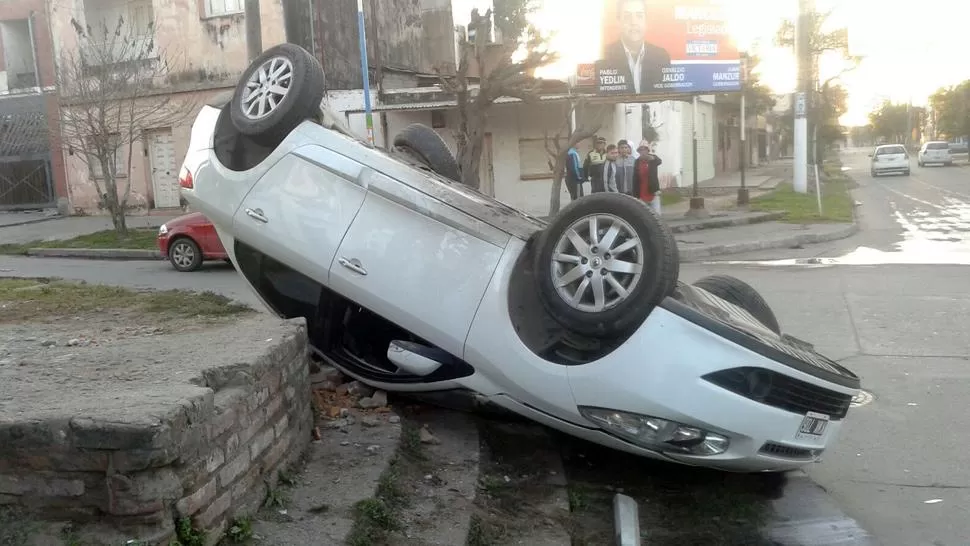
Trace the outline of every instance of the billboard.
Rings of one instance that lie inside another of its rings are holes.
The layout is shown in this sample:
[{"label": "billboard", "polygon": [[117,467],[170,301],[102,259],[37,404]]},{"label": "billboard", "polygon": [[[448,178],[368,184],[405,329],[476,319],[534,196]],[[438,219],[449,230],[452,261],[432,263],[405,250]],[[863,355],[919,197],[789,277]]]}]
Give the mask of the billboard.
[{"label": "billboard", "polygon": [[596,63],[597,89],[600,94],[699,94],[738,91],[742,88],[741,65],[739,53],[729,34],[725,9],[719,0],[602,0],[602,41],[599,59]]}]

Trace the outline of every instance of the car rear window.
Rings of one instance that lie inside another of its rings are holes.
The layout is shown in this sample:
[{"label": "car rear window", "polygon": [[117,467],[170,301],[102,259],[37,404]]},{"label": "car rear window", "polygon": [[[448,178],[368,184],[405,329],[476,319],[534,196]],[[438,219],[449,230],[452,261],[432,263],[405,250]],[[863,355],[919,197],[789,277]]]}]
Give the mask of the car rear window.
[{"label": "car rear window", "polygon": [[876,151],[876,155],[882,156],[880,155],[905,154],[905,147],[901,146],[893,146],[881,148]]},{"label": "car rear window", "polygon": [[927,150],[949,150],[949,144],[944,142],[938,142],[936,143],[927,143]]}]

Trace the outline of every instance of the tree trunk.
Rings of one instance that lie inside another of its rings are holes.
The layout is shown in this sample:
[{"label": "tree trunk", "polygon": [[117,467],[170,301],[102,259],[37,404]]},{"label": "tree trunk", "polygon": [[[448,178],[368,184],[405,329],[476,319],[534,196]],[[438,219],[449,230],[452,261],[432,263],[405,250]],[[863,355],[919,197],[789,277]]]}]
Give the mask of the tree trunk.
[{"label": "tree trunk", "polygon": [[480,186],[480,168],[484,142],[484,133],[485,117],[483,113],[475,112],[469,112],[468,117],[465,121],[463,131],[464,135],[459,144],[458,158],[462,179],[462,183],[477,190]]},{"label": "tree trunk", "polygon": [[114,229],[119,237],[124,237],[128,235],[125,214],[125,204],[120,202],[118,192],[116,176],[114,172],[114,165],[110,165],[108,160],[101,159],[102,173],[105,173],[105,194],[103,198],[104,204],[108,211],[111,217]]},{"label": "tree trunk", "polygon": [[554,170],[554,176],[551,191],[550,199],[549,216],[557,215],[561,207],[561,193],[565,175],[565,164],[567,151],[561,152],[557,158]]}]

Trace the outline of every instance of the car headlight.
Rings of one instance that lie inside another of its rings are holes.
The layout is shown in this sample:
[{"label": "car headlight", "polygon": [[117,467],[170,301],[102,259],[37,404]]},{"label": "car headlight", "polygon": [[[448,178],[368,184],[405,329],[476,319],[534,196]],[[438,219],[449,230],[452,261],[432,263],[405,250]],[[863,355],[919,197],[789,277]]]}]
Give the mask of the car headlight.
[{"label": "car headlight", "polygon": [[580,414],[607,432],[645,448],[662,451],[670,451],[701,456],[710,456],[724,453],[730,445],[730,438],[698,428],[667,420],[649,416],[615,410],[590,407],[579,407]]},{"label": "car headlight", "polygon": [[168,233],[168,230],[167,225],[164,224],[160,226],[159,231],[159,235],[164,235]]}]

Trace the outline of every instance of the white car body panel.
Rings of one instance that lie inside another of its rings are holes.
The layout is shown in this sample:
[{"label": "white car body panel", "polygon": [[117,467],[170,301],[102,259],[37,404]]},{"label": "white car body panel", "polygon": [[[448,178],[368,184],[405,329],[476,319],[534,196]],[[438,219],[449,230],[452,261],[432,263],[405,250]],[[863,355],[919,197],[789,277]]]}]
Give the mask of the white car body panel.
[{"label": "white car body panel", "polygon": [[[767,441],[809,450],[823,450],[837,438],[842,421],[830,421],[822,438],[809,443],[794,438],[804,415],[762,404],[701,379],[707,373],[744,366],[761,367],[850,397],[857,392],[766,358],[659,306],[620,347],[592,362],[570,366],[545,360],[524,343],[510,315],[510,285],[527,242],[545,223],[454,183],[444,183],[368,145],[311,121],[302,122],[262,163],[242,173],[229,170],[216,159],[212,138],[219,110],[206,106],[195,122],[185,165],[195,180],[195,188],[182,190],[186,199],[212,221],[239,274],[259,300],[272,309],[239,268],[235,245],[237,239],[467,363],[475,371],[464,377],[431,382],[391,383],[371,380],[341,366],[348,375],[381,389],[419,392],[465,388],[518,413],[572,435],[635,454],[736,471],[785,470],[802,467],[810,461],[769,456],[758,452]],[[579,412],[579,406],[601,407],[667,419],[730,437],[729,450],[711,458],[661,452],[635,445],[599,429]]]},{"label": "white car body panel", "polygon": [[409,331],[453,355],[460,355],[479,304],[502,254],[503,248],[470,235],[429,215],[423,214],[381,195],[370,192],[337,251],[337,261],[356,262],[367,273],[363,274],[336,262],[330,270],[330,284],[334,290],[368,309],[378,310],[384,318],[398,325],[406,325]]},{"label": "white car body panel", "polygon": [[[232,231],[251,246],[289,265],[303,274],[326,286],[331,265],[338,247],[364,201],[367,191],[356,181],[364,167],[319,146],[307,145],[295,149],[266,172],[248,194],[235,214]],[[249,213],[257,208],[265,218],[266,222],[253,218]],[[327,163],[334,165],[329,170],[320,166]]]}]

